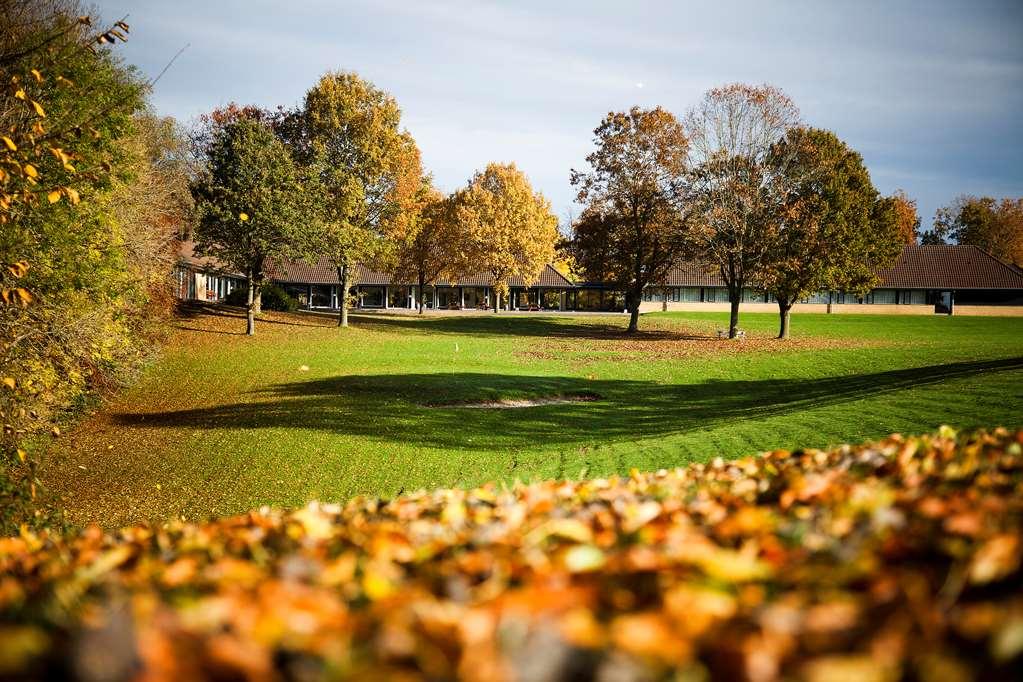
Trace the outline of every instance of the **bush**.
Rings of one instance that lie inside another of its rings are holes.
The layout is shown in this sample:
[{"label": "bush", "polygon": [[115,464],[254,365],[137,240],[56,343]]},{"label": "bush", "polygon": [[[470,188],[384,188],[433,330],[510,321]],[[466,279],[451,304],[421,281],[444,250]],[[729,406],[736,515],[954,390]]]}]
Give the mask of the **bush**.
[{"label": "bush", "polygon": [[[264,284],[262,291],[261,309],[285,312],[295,312],[299,307],[298,302],[279,286],[272,284]],[[222,300],[224,304],[243,307],[247,306],[248,301],[247,296],[248,288],[243,286],[233,290]]]},{"label": "bush", "polygon": [[243,286],[232,290],[227,296],[225,296],[222,302],[227,305],[238,306],[243,307],[247,305],[247,300],[248,288]]},{"label": "bush", "polygon": [[292,297],[280,286],[272,284],[264,284],[262,291],[262,298],[261,305],[262,309],[285,312],[293,312],[299,309],[298,302]]}]

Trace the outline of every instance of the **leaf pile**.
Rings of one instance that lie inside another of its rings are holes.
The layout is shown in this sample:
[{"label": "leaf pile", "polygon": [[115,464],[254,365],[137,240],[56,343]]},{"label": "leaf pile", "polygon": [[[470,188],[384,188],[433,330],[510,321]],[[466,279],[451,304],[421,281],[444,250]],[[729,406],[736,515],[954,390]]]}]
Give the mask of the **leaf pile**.
[{"label": "leaf pile", "polygon": [[620,478],[415,493],[392,500],[356,499],[344,506],[314,505],[291,512],[265,510],[201,524],[132,527],[108,535],[94,527],[68,537],[28,534],[0,541],[0,678],[73,677],[80,679],[354,679],[599,680],[691,679],[922,680],[1017,679],[1023,665],[1023,430],[957,434],[946,428],[936,436],[902,437],[826,451],[779,452]]}]

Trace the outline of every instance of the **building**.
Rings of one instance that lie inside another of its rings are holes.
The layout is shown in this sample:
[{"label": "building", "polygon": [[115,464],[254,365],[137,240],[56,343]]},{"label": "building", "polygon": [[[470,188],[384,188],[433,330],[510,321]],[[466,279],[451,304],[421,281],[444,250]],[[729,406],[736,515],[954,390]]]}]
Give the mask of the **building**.
[{"label": "building", "polygon": [[[1023,314],[1023,270],[1000,261],[978,247],[961,245],[911,246],[906,247],[892,266],[878,272],[881,284],[863,297],[836,291],[820,292],[794,305],[793,311],[838,313],[861,312],[892,314]],[[530,287],[519,277],[508,281],[510,294],[501,306],[511,310],[624,311],[625,294],[600,282],[572,282],[549,264]],[[663,285],[646,290],[640,311],[665,310],[725,310],[729,307],[727,290],[718,272],[691,261],[674,268]],[[321,258],[314,264],[278,260],[270,263],[265,276],[295,298],[301,307],[316,310],[337,310],[339,286],[335,265],[327,258]],[[243,276],[220,267],[214,259],[196,256],[192,242],[183,242],[175,273],[179,299],[217,302],[245,283]],[[388,275],[359,265],[351,292],[359,309],[414,309],[418,288],[412,283],[396,282]],[[471,274],[455,282],[442,281],[426,287],[426,307],[438,310],[490,309],[495,298],[483,274]],[[745,311],[777,311],[777,305],[769,294],[751,289],[744,291],[740,308]]]}]

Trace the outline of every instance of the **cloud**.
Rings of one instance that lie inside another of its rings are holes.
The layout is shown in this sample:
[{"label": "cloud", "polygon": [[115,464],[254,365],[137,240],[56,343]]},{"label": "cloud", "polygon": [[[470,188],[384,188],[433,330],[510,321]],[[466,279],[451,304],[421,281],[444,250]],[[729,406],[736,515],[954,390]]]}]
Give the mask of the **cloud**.
[{"label": "cloud", "polygon": [[155,88],[153,100],[159,110],[185,119],[231,100],[271,106],[296,104],[318,76],[328,69],[353,69],[395,95],[431,169],[446,187],[461,183],[489,160],[516,160],[562,213],[573,204],[568,169],[581,166],[590,147],[593,129],[608,111],[659,104],[681,115],[708,87],[733,81],[774,83],[793,96],[808,123],[831,129],[862,153],[881,192],[901,187],[919,199],[925,222],[937,205],[963,191],[1018,192],[1023,179],[1023,4],[1008,0],[958,4],[927,1],[781,4],[731,1],[687,5],[639,0],[627,4],[587,0],[495,2],[479,0],[368,0],[334,1],[179,0],[174,3],[101,0],[100,9],[107,18],[131,13],[132,39],[124,48],[125,57],[153,76],[182,45],[192,45]]}]

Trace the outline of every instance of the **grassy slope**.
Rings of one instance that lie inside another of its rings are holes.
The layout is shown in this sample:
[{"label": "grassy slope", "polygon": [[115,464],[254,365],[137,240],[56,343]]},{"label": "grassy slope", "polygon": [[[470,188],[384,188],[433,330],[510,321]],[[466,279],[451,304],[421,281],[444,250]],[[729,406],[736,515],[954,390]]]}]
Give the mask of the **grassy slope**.
[{"label": "grassy slope", "polygon": [[[313,498],[336,500],[362,493],[389,495],[422,487],[473,485],[486,481],[603,475],[782,447],[823,446],[878,437],[894,431],[921,432],[942,424],[1023,426],[1023,319],[795,315],[793,342],[773,342],[774,316],[747,314],[741,321],[752,337],[740,345],[706,338],[725,320],[721,313],[644,315],[645,338],[626,342],[614,334],[623,318],[453,317],[355,317],[353,329],[342,331],[308,317],[284,317],[261,325],[255,340],[236,335],[244,322],[233,317],[201,315],[184,321],[164,357],[135,385],[56,445],[47,468],[46,483],[65,500],[72,522],[94,520],[109,525],[145,518],[234,512],[265,504],[295,506]],[[513,410],[473,410],[424,407],[428,403],[595,392],[601,401]]]}]

